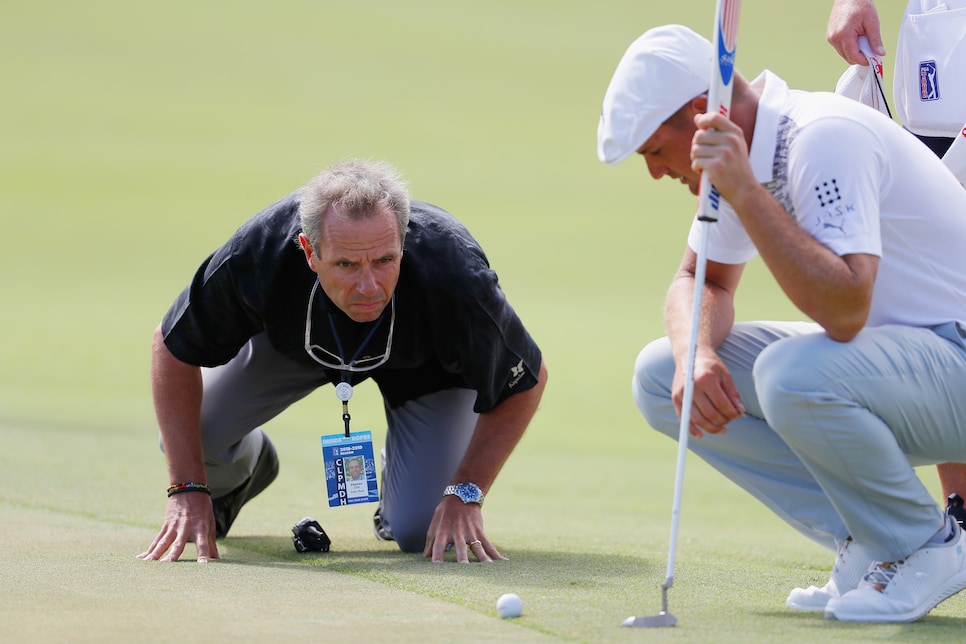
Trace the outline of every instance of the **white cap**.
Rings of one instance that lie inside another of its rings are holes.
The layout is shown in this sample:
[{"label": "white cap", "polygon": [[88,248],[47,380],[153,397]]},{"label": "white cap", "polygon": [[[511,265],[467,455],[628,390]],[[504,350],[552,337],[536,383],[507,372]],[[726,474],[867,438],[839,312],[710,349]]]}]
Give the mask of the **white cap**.
[{"label": "white cap", "polygon": [[692,99],[708,91],[712,59],[712,45],[708,40],[686,27],[679,25],[668,25],[650,29],[633,42],[623,56],[616,69],[606,92],[598,128],[598,157],[606,164],[616,164],[632,154],[651,137],[661,124]]}]

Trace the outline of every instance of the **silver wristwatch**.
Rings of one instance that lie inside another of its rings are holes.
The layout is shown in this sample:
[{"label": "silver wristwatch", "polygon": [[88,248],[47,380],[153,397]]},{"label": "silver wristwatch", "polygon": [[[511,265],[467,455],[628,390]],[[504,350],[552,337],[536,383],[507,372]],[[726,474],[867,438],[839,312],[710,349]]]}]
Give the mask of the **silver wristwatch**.
[{"label": "silver wristwatch", "polygon": [[476,503],[482,506],[484,499],[484,494],[476,484],[469,482],[465,482],[454,485],[450,485],[445,488],[443,494],[445,496],[454,495],[458,497],[465,503]]}]

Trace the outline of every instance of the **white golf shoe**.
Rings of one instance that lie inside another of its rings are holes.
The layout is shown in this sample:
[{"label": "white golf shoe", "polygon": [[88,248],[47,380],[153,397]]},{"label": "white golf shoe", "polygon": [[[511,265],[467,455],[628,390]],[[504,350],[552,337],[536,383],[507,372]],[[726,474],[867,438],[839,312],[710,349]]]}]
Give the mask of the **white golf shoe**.
[{"label": "white golf shoe", "polygon": [[791,591],[786,601],[787,607],[799,610],[816,611],[824,611],[829,600],[855,589],[874,562],[861,545],[854,542],[850,538],[841,545],[829,581],[822,587],[810,586],[806,588],[796,588]]},{"label": "white golf shoe", "polygon": [[825,617],[845,621],[876,622],[909,622],[919,619],[944,600],[966,588],[966,535],[955,521],[947,521],[947,527],[952,529],[953,535],[947,542],[938,544],[928,543],[904,560],[875,564],[855,589],[829,600],[825,610]]}]

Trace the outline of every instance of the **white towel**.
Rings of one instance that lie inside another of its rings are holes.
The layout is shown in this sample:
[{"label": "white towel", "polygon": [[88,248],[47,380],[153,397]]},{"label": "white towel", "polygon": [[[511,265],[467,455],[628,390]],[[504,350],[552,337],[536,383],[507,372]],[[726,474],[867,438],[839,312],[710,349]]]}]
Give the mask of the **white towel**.
[{"label": "white towel", "polygon": [[865,43],[859,43],[869,62],[867,66],[859,65],[851,65],[842,75],[836,84],[835,93],[851,98],[871,107],[892,118],[884,91],[884,85],[882,81],[882,62],[878,57],[872,54]]}]

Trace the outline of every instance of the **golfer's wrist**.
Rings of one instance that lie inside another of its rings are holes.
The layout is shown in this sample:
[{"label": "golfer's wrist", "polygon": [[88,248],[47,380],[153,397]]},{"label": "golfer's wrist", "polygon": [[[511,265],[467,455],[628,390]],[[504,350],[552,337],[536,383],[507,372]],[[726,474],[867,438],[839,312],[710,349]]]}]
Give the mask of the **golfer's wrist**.
[{"label": "golfer's wrist", "polygon": [[207,484],[195,482],[185,482],[183,483],[177,483],[173,484],[167,488],[167,495],[169,498],[175,495],[190,492],[199,492],[211,495],[211,491]]}]

